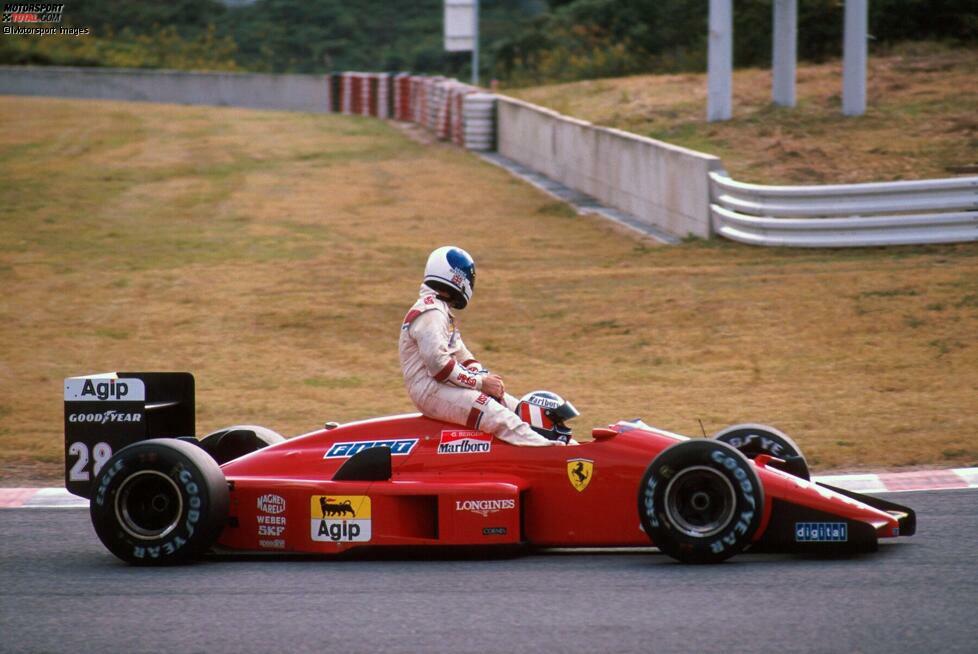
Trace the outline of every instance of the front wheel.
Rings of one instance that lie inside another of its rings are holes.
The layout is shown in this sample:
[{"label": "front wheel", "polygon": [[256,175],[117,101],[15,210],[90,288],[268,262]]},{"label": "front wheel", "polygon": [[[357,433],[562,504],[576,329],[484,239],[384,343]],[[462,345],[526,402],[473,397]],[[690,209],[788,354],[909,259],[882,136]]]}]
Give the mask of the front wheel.
[{"label": "front wheel", "polygon": [[755,459],[758,455],[766,454],[786,462],[775,466],[799,478],[810,480],[810,474],[807,462],[798,445],[783,432],[769,425],[750,423],[728,426],[717,433],[711,438],[733,446],[750,459]]},{"label": "front wheel", "polygon": [[659,454],[648,467],[640,484],[638,498],[639,517],[643,528],[654,544],[666,554],[684,563],[719,563],[749,546],[760,524],[764,508],[763,488],[752,465],[744,455],[725,443],[709,440],[688,440],[671,446]]},{"label": "front wheel", "polygon": [[226,522],[229,504],[229,492],[226,480],[217,463],[196,445],[175,439],[162,438],[142,441],[121,449],[105,463],[95,481],[95,491],[90,504],[90,514],[97,536],[111,552],[124,561],[141,565],[162,565],[188,562],[206,552],[220,535]]}]

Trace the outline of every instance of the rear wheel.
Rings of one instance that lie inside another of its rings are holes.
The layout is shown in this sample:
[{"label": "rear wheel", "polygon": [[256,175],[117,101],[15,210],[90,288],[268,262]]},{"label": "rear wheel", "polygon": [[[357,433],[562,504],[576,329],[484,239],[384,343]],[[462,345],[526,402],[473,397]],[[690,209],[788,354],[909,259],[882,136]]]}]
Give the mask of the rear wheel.
[{"label": "rear wheel", "polygon": [[227,483],[217,463],[195,445],[174,439],[152,439],[133,444],[120,450],[105,463],[95,481],[95,489],[90,506],[90,514],[96,533],[105,546],[119,558],[130,563],[144,565],[162,565],[187,562],[206,552],[219,536],[226,522],[229,503],[229,493]]},{"label": "rear wheel", "polygon": [[753,467],[744,455],[725,443],[708,440],[691,440],[675,444],[659,454],[646,470],[639,488],[638,504],[640,521],[646,533],[660,550],[680,561],[690,563],[716,563],[724,560],[748,547],[760,524],[764,506],[763,489]]},{"label": "rear wheel", "polygon": [[199,445],[220,465],[285,440],[281,435],[267,428],[255,425],[238,425],[221,429],[211,433],[201,439]]},{"label": "rear wheel", "polygon": [[726,443],[734,447],[751,460],[763,453],[785,461],[784,465],[774,466],[805,480],[810,480],[810,474],[806,460],[797,444],[783,432],[768,425],[748,423],[730,426],[716,433],[712,439]]}]

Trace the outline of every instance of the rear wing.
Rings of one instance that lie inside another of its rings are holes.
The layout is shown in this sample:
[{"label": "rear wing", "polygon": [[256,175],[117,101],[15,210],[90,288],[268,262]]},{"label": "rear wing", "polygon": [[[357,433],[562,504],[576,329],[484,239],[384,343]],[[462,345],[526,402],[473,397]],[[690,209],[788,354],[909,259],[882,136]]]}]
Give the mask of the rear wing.
[{"label": "rear wing", "polygon": [[89,498],[94,480],[102,466],[116,451],[130,444],[149,438],[195,436],[195,403],[193,374],[184,372],[113,372],[64,379],[65,488],[78,496]]}]

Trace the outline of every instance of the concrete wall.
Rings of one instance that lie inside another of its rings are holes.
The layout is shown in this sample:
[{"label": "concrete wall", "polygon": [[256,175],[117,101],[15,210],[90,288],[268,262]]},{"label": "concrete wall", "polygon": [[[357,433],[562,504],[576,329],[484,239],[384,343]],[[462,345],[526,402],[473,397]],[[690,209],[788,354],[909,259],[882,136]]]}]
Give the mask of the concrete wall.
[{"label": "concrete wall", "polygon": [[598,199],[603,203],[632,215],[641,221],[679,236],[693,235],[706,238],[711,236],[709,171],[723,169],[720,160],[716,157],[614,129],[596,126],[516,99],[499,96],[497,107],[497,149],[500,154],[539,172],[569,187]]},{"label": "concrete wall", "polygon": [[91,68],[0,66],[0,94],[46,96],[121,100],[320,112],[329,112],[329,87],[327,76],[178,71],[162,70]]}]

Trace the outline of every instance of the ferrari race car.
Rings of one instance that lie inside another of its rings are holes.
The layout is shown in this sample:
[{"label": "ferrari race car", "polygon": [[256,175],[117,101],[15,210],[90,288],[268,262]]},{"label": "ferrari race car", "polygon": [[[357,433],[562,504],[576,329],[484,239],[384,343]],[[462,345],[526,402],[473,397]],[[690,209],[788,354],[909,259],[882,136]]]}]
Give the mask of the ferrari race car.
[{"label": "ferrari race car", "polygon": [[754,424],[733,426],[709,438],[687,438],[632,419],[592,430],[593,441],[566,447],[515,447],[484,433],[411,413],[326,427],[287,440],[262,426],[234,426],[198,439],[194,437],[194,378],[188,373],[118,373],[65,379],[66,488],[90,501],[91,518],[98,537],[113,554],[129,563],[153,565],[192,561],[209,551],[337,555],[365,548],[427,547],[608,548],[652,545],[681,562],[716,563],[745,550],[846,554],[875,551],[880,538],[913,535],[916,515],[909,507],[810,481],[806,460],[792,440],[774,428]]}]

